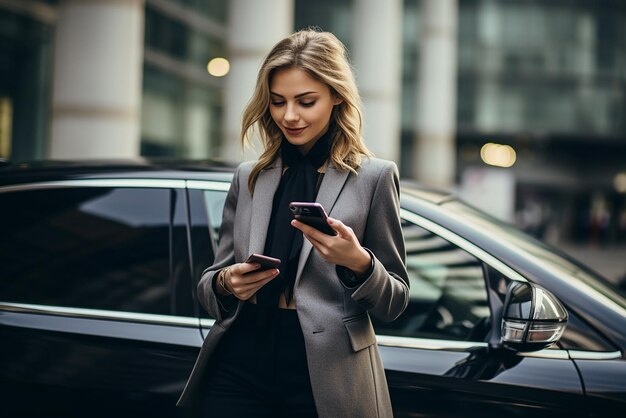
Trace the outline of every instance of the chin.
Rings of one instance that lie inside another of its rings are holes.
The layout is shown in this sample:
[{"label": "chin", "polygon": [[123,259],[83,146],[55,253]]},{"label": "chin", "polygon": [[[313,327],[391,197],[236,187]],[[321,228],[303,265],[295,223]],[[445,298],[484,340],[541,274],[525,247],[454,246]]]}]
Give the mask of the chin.
[{"label": "chin", "polygon": [[285,137],[290,144],[295,145],[303,145],[309,143],[311,140],[311,138],[294,137],[288,134],[284,134]]}]

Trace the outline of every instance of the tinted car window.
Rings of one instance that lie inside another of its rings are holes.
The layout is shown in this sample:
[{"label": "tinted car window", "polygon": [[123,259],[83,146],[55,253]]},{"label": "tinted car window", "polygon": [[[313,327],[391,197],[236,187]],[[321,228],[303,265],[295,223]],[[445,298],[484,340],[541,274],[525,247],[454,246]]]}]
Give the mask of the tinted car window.
[{"label": "tinted car window", "polygon": [[406,244],[407,258],[407,266],[410,282],[410,301],[406,310],[397,320],[390,323],[375,322],[377,333],[386,335],[455,340],[482,341],[488,329],[487,325],[490,316],[485,279],[481,262],[470,254],[436,235],[408,221],[403,221],[402,225]]},{"label": "tinted car window", "polygon": [[509,224],[502,222],[479,210],[460,201],[452,200],[444,204],[446,209],[463,219],[467,224],[501,240],[516,248],[517,251],[524,252],[535,257],[539,263],[546,265],[567,281],[576,280],[576,285],[587,287],[586,292],[604,299],[603,303],[607,305],[618,305],[614,308],[622,313],[626,306],[626,299],[624,291],[617,288],[617,286],[606,279],[557,249],[526,234]]},{"label": "tinted car window", "polygon": [[213,239],[216,247],[219,243],[219,230],[221,223],[227,192],[221,191],[205,190],[204,193],[206,209]]},{"label": "tinted car window", "polygon": [[169,273],[169,189],[68,188],[60,189],[0,193],[0,300],[11,302],[163,314],[170,314],[168,281]]}]

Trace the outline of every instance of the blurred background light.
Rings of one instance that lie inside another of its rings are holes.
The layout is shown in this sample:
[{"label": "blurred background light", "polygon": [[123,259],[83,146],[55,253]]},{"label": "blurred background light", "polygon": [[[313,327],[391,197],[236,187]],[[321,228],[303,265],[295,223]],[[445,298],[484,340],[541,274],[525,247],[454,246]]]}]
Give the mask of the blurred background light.
[{"label": "blurred background light", "polygon": [[516,152],[511,146],[492,143],[488,143],[482,146],[480,153],[481,158],[486,164],[499,167],[510,167],[516,162]]},{"label": "blurred background light", "polygon": [[626,172],[620,172],[615,176],[614,181],[614,185],[616,190],[620,193],[626,193]]},{"label": "blurred background light", "polygon": [[217,57],[210,60],[207,66],[207,70],[209,74],[216,77],[220,77],[224,76],[229,73],[230,66],[230,62],[226,59],[221,57]]},{"label": "blurred background light", "polygon": [[10,159],[11,151],[11,131],[12,109],[12,101],[7,97],[0,97],[0,158]]}]

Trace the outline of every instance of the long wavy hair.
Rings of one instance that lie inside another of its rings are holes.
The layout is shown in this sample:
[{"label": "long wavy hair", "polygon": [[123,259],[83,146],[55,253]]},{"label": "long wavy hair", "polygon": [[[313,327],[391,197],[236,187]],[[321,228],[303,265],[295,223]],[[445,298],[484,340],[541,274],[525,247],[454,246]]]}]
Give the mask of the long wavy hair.
[{"label": "long wavy hair", "polygon": [[361,101],[345,46],[333,34],[309,29],[305,29],[294,33],[276,44],[266,57],[259,71],[254,92],[243,113],[241,136],[242,146],[251,142],[250,135],[257,128],[264,150],[251,172],[248,183],[249,189],[253,191],[259,173],[273,162],[279,153],[283,134],[272,118],[270,112],[270,85],[273,74],[282,69],[297,68],[301,69],[317,80],[329,86],[332,94],[342,99],[341,103],[333,107],[330,126],[335,128],[331,142],[330,159],[338,170],[348,170],[356,173],[362,162],[362,157],[372,155],[365,145],[361,137],[362,125]]}]

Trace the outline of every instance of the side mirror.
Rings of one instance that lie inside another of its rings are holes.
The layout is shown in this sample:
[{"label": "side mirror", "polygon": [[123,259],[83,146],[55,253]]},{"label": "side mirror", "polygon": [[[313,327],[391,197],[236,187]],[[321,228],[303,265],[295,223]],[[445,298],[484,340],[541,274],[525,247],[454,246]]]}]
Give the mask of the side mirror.
[{"label": "side mirror", "polygon": [[537,351],[547,347],[558,341],[567,326],[568,315],[566,310],[557,298],[551,293],[539,286],[531,283],[512,281],[508,288],[503,308],[501,328],[501,337],[503,345],[508,348],[521,352]]}]

